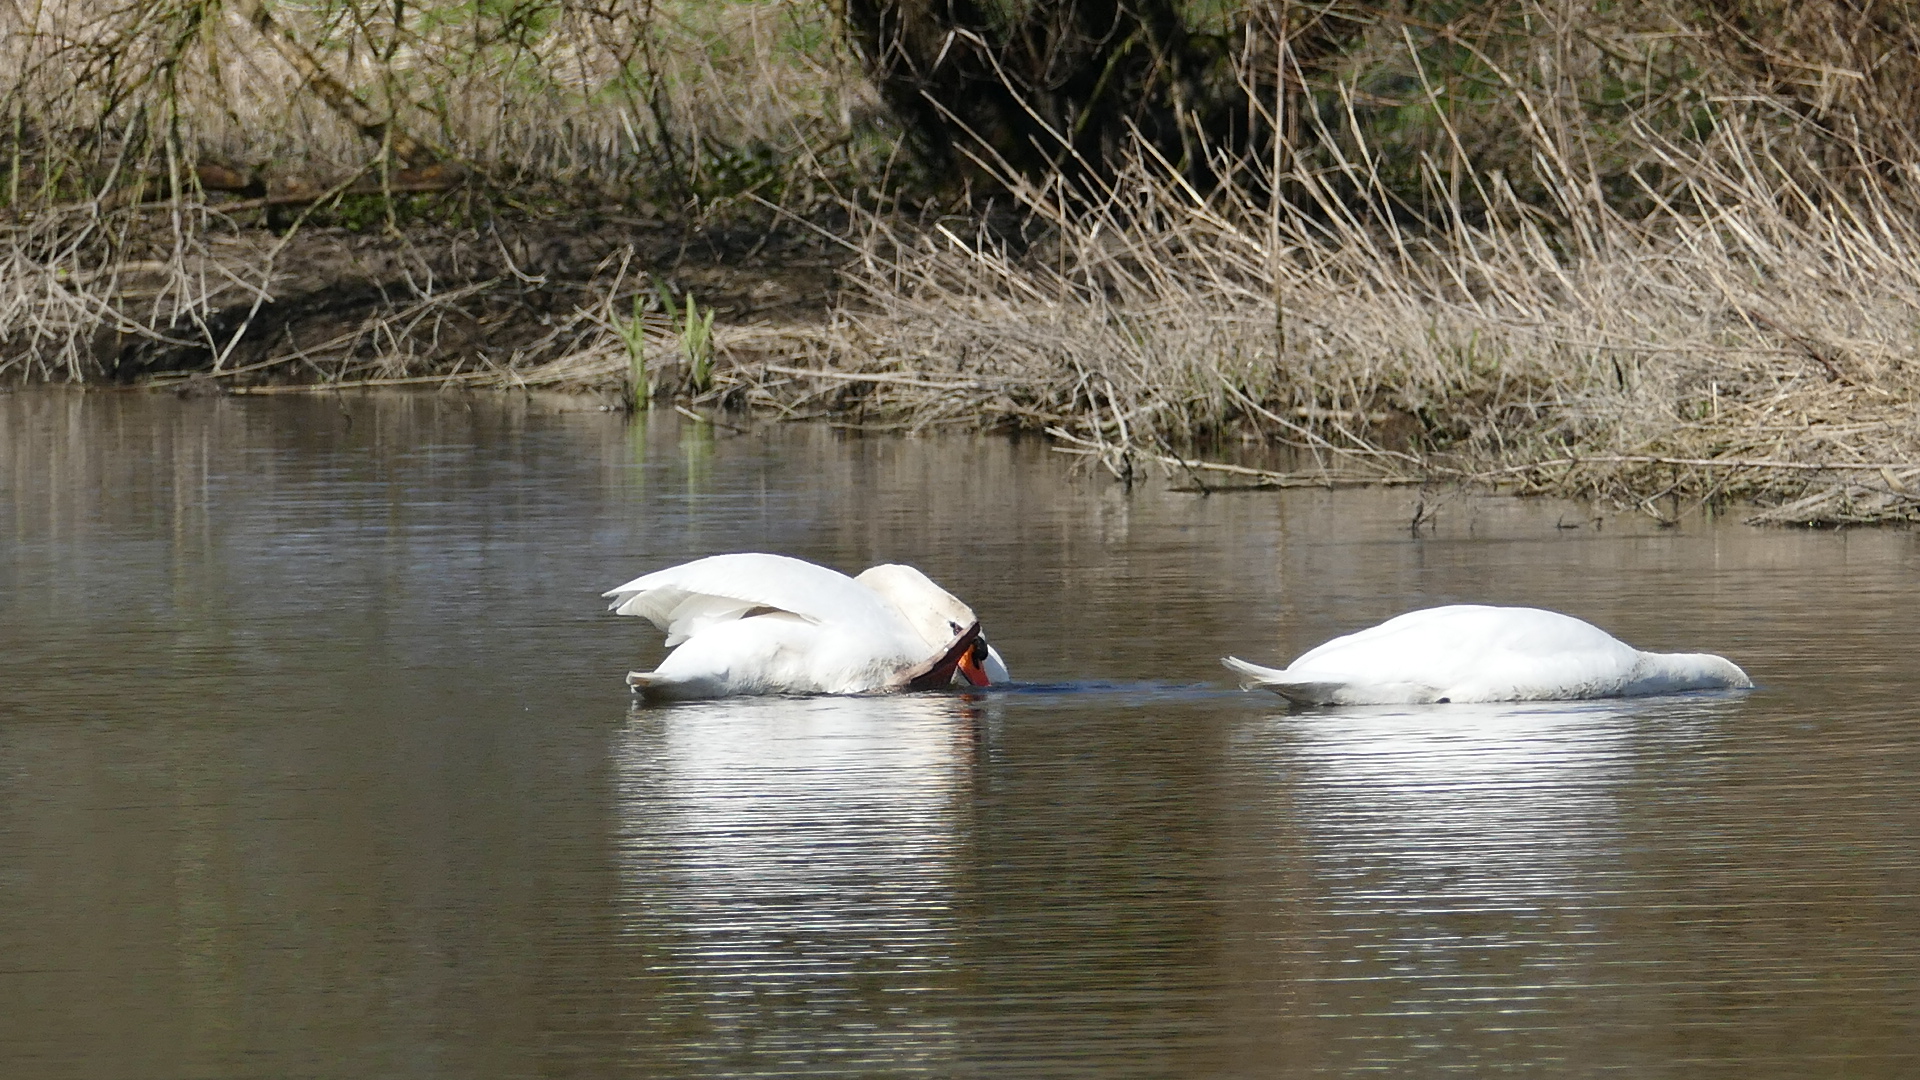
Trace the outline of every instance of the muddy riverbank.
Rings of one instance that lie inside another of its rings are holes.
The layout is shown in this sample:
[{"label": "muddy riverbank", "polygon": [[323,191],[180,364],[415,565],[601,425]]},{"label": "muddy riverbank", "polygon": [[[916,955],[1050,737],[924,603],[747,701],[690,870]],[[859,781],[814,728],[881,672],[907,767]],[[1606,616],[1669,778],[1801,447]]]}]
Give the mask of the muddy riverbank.
[{"label": "muddy riverbank", "polygon": [[[585,217],[566,221],[496,222],[483,229],[425,228],[385,231],[314,228],[278,233],[258,228],[210,228],[183,243],[161,228],[92,261],[83,247],[63,259],[16,258],[15,272],[39,279],[40,318],[18,319],[0,349],[0,370],[13,381],[156,387],[218,393],[300,385],[390,385],[539,386],[620,395],[630,376],[630,351],[656,351],[669,368],[672,350],[647,350],[645,342],[678,335],[666,311],[691,299],[729,334],[729,355],[746,353],[738,328],[814,324],[825,319],[833,299],[838,251],[814,237],[754,230],[697,230],[658,221]],[[678,373],[662,372],[670,390]]]}]

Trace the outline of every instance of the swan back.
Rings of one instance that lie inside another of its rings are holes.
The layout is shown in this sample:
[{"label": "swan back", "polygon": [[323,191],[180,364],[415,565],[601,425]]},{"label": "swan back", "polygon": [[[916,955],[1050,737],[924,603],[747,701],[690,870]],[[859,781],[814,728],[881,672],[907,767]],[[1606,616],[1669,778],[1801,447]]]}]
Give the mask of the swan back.
[{"label": "swan back", "polygon": [[1380,704],[1574,699],[1655,694],[1689,690],[1751,687],[1751,680],[1731,661],[1708,654],[1657,654],[1640,652],[1583,620],[1543,609],[1458,605],[1409,612],[1373,627],[1334,639],[1301,655],[1285,669],[1269,669],[1227,657],[1227,666],[1241,675],[1243,685],[1264,687],[1302,704]]},{"label": "swan back", "polygon": [[1573,617],[1543,609],[1453,605],[1405,613],[1372,628],[1336,638],[1300,656],[1286,670],[1330,680],[1378,685],[1378,695],[1394,700],[1488,701],[1600,696],[1611,692],[1635,666],[1639,653],[1597,627]]}]

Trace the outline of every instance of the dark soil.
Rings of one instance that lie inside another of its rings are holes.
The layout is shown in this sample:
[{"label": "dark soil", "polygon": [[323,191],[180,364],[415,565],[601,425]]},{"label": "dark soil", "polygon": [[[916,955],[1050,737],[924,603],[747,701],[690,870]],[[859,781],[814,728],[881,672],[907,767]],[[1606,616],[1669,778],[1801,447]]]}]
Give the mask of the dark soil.
[{"label": "dark soil", "polygon": [[[574,317],[581,311],[602,311],[613,291],[613,310],[627,315],[636,301],[658,313],[663,286],[679,305],[690,294],[722,324],[768,321],[791,323],[821,319],[831,304],[840,249],[814,234],[689,228],[649,221],[502,222],[481,230],[422,228],[383,233],[307,228],[289,236],[247,229],[210,238],[194,269],[210,280],[266,281],[266,302],[251,289],[230,283],[213,292],[208,313],[135,333],[104,327],[92,337],[86,381],[125,384],[179,379],[212,371],[221,351],[222,386],[329,381],[366,376],[432,376],[484,364],[519,367],[557,359],[605,332],[599,323]],[[112,300],[133,320],[177,271],[157,259],[127,260],[119,274]]]}]

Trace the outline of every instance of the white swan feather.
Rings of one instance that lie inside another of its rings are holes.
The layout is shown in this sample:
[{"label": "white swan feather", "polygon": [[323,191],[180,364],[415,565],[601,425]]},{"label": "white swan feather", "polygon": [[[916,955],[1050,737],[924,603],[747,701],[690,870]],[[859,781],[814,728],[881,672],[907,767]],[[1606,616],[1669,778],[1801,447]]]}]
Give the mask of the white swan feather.
[{"label": "white swan feather", "polygon": [[[712,556],[644,575],[606,592],[615,613],[645,618],[666,632],[670,654],[651,672],[631,672],[628,683],[652,699],[686,699],[768,694],[850,694],[907,689],[978,631],[973,610],[912,567],[890,564],[870,568],[857,578],[795,558],[765,553],[738,553]],[[1008,672],[997,654],[980,637],[980,649],[965,648],[957,662],[975,684],[1005,681]]]},{"label": "white swan feather", "polygon": [[1301,705],[1340,705],[1553,700],[1638,696],[1696,690],[1752,687],[1751,681],[1739,667],[1722,657],[1703,653],[1653,654],[1634,649],[1591,624],[1568,615],[1532,608],[1455,605],[1408,612],[1371,628],[1333,639],[1303,654],[1283,669],[1267,668],[1228,656],[1222,663],[1241,676],[1242,687],[1267,689]]}]

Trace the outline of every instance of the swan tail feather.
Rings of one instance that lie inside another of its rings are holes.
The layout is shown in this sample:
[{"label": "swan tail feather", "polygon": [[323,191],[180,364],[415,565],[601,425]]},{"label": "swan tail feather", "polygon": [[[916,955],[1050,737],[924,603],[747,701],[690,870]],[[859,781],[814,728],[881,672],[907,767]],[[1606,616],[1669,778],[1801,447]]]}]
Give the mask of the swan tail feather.
[{"label": "swan tail feather", "polygon": [[1284,678],[1285,672],[1279,669],[1268,668],[1245,661],[1233,656],[1222,657],[1223,666],[1239,675],[1243,689],[1252,689],[1273,678]]},{"label": "swan tail feather", "polygon": [[1223,665],[1238,674],[1243,689],[1266,689],[1298,705],[1325,705],[1339,703],[1350,684],[1343,680],[1329,680],[1325,676],[1303,677],[1283,670],[1260,666],[1230,656],[1222,659]]},{"label": "swan tail feather", "polygon": [[651,702],[696,699],[709,696],[698,681],[665,674],[659,671],[629,671],[626,682],[634,693]]}]

